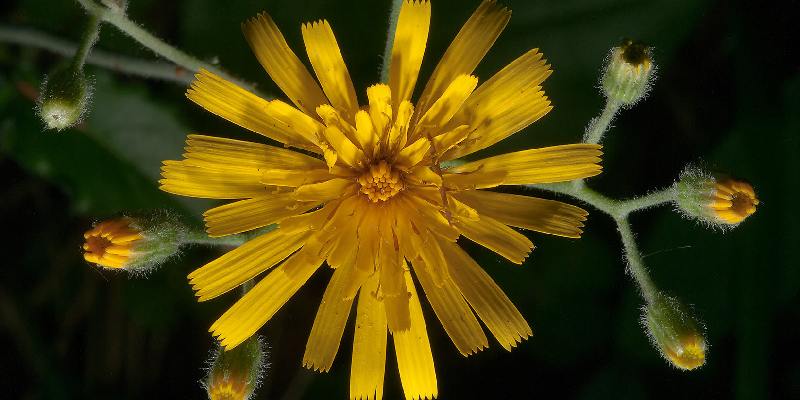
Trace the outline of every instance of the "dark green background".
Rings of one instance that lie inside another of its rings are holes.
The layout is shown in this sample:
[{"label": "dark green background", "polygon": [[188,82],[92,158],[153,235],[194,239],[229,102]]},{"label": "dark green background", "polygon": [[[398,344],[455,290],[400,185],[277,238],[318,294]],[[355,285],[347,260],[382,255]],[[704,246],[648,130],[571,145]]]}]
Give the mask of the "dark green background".
[{"label": "dark green background", "polygon": [[[602,107],[596,79],[607,50],[624,36],[640,39],[654,46],[659,78],[648,99],[620,116],[605,145],[604,174],[590,180],[590,185],[615,197],[639,195],[671,184],[686,164],[696,162],[752,181],[762,202],[757,214],[728,234],[703,228],[664,207],[633,215],[632,222],[655,283],[693,305],[708,327],[708,364],[695,372],[681,372],[669,366],[650,345],[639,324],[641,301],[624,269],[618,238],[608,217],[593,211],[581,241],[530,235],[538,247],[521,268],[470,244],[467,248],[500,284],[533,326],[534,337],[509,354],[494,342],[489,350],[466,359],[459,355],[425,304],[438,376],[440,398],[719,399],[799,398],[800,372],[797,245],[800,145],[800,80],[797,41],[798,2],[666,0],[520,1],[506,1],[513,10],[511,23],[476,72],[482,80],[531,47],[540,47],[556,70],[544,86],[556,108],[540,122],[494,147],[491,152],[579,141],[587,121]],[[184,275],[220,253],[197,246],[143,280],[98,270],[84,263],[80,253],[81,235],[93,221],[120,211],[159,207],[177,208],[194,220],[208,203],[165,195],[154,188],[161,159],[179,157],[183,139],[188,131],[258,139],[188,103],[179,85],[123,76],[89,66],[96,86],[90,115],[81,126],[61,133],[43,131],[28,94],[61,58],[38,50],[0,43],[0,247],[4,255],[0,271],[0,392],[3,398],[203,398],[199,381],[212,342],[206,327],[236,299],[232,294],[204,304],[196,303]],[[218,59],[225,68],[270,92],[275,90],[243,40],[238,23],[260,11],[270,11],[297,52],[302,54],[299,23],[320,18],[330,19],[359,92],[376,81],[385,38],[388,1],[275,0],[271,1],[131,0],[130,16],[160,37],[206,60]],[[271,365],[258,399],[347,398],[352,322],[331,373],[315,374],[300,368],[303,350],[329,271],[321,271],[261,331],[269,341]],[[78,39],[86,17],[72,1],[12,0],[0,4],[0,24],[31,27],[72,40]],[[458,29],[479,1],[433,0],[433,22],[421,79],[425,79]],[[152,54],[110,26],[103,29],[98,48],[140,57]],[[385,397],[400,398],[401,390],[393,354],[388,357]]]}]

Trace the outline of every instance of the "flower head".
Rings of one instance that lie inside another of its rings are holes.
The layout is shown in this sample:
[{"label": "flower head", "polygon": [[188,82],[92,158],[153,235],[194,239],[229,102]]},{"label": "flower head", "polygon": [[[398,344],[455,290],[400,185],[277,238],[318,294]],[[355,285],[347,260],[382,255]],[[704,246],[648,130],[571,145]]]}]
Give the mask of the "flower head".
[{"label": "flower head", "polygon": [[[302,364],[314,370],[327,371],[335,358],[351,308],[356,303],[356,327],[352,357],[350,398],[382,398],[388,332],[394,343],[402,384],[407,398],[437,397],[436,373],[420,302],[423,293],[458,350],[466,356],[489,346],[478,317],[508,351],[533,333],[526,320],[485,271],[456,242],[461,235],[520,265],[534,247],[530,240],[512,227],[568,237],[580,237],[586,211],[560,202],[484,190],[500,186],[566,181],[600,174],[600,149],[598,145],[578,144],[526,150],[480,159],[446,169],[442,163],[480,151],[512,135],[544,116],[552,108],[540,85],[552,71],[537,49],[527,52],[482,84],[471,73],[507,24],[511,11],[485,0],[454,39],[415,103],[411,100],[426,45],[431,9],[429,1],[405,1],[399,14],[390,61],[388,84],[376,84],[366,89],[367,104],[361,106],[330,25],[325,20],[302,25],[302,36],[316,79],[293,52],[270,17],[264,13],[243,24],[243,31],[259,62],[292,103],[265,100],[207,71],[201,71],[186,96],[214,114],[297,150],[201,135],[189,135],[184,161],[164,161],[161,189],[178,195],[240,200],[206,211],[205,219],[210,236],[229,235],[277,223],[278,228],[254,239],[188,275],[201,302],[214,298],[271,268],[261,281],[212,325],[211,331],[227,349],[239,345],[270,319],[323,263],[334,269],[309,337]],[[423,291],[418,292],[411,274],[415,275]]]},{"label": "flower head", "polygon": [[682,174],[677,186],[677,203],[680,209],[687,215],[716,226],[723,227],[736,226],[756,211],[759,201],[752,186],[747,182],[724,176],[716,176],[695,168],[687,168]]}]

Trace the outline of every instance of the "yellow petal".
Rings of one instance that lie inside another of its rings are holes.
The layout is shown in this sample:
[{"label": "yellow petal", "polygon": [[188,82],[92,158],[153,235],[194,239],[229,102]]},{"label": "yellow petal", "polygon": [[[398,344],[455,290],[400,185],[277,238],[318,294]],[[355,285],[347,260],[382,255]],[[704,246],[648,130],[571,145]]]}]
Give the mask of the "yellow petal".
[{"label": "yellow petal", "polygon": [[453,174],[466,173],[478,182],[484,176],[499,172],[505,174],[502,184],[507,185],[515,185],[560,182],[597,175],[601,172],[600,157],[602,153],[599,145],[587,144],[572,144],[513,152],[476,161],[452,168],[448,172]]},{"label": "yellow petal", "polygon": [[449,188],[455,188],[461,190],[470,190],[495,187],[505,183],[508,171],[502,170],[486,171],[478,170],[460,173],[453,173],[451,168],[445,172],[442,176],[443,185]]},{"label": "yellow petal", "polygon": [[335,176],[331,175],[328,169],[312,169],[308,170],[290,169],[264,169],[262,173],[260,181],[265,185],[269,185],[291,187],[298,187],[304,185],[323,181],[335,178]]},{"label": "yellow petal", "polygon": [[325,204],[321,209],[303,214],[287,218],[283,220],[279,223],[280,229],[289,234],[299,233],[303,232],[314,231],[321,229],[334,211],[338,208],[340,201],[334,200]]},{"label": "yellow petal", "polygon": [[583,222],[588,214],[585,210],[562,202],[526,196],[486,191],[462,191],[454,194],[454,196],[477,210],[481,216],[488,216],[504,224],[548,234],[566,237],[579,238],[582,233]]},{"label": "yellow petal", "polygon": [[433,137],[440,133],[445,125],[461,107],[463,103],[475,89],[478,81],[476,77],[468,75],[459,75],[450,84],[447,88],[419,120],[416,125],[413,137],[428,136]]},{"label": "yellow petal", "polygon": [[[373,123],[377,139],[374,143],[378,144],[383,140],[393,120],[392,99],[392,93],[389,86],[385,84],[377,84],[370,86],[367,90],[367,94],[369,106],[369,114]],[[379,146],[375,145],[373,155],[377,155]]]},{"label": "yellow petal", "polygon": [[317,145],[309,148],[319,154],[319,138],[323,125],[316,120],[292,106],[279,100],[272,100],[262,112],[270,116],[281,125],[282,129],[292,132],[300,136],[307,142]]},{"label": "yellow petal", "polygon": [[472,129],[469,125],[460,125],[433,138],[433,142],[437,158],[441,157],[446,152],[466,139]]},{"label": "yellow petal", "polygon": [[260,281],[227,311],[211,326],[210,331],[220,342],[226,350],[230,350],[251,336],[273,316],[288,300],[305,283],[321,264],[322,260],[307,256],[302,251],[291,257]]},{"label": "yellow petal", "polygon": [[471,74],[503,30],[510,19],[511,11],[504,7],[498,6],[495,1],[489,0],[482,3],[462,28],[446,51],[430,78],[419,101],[419,113],[425,113],[430,105],[437,100],[456,77],[462,74]]},{"label": "yellow petal", "polygon": [[356,113],[355,119],[356,129],[356,140],[365,153],[369,156],[373,156],[373,148],[379,139],[378,135],[373,124],[372,119],[367,111],[361,110]]},{"label": "yellow petal", "polygon": [[378,281],[378,275],[374,274],[362,287],[359,294],[357,310],[351,368],[350,389],[350,399],[374,400],[382,400],[385,370],[387,338],[387,321],[383,303],[377,299]]},{"label": "yellow petal", "polygon": [[464,236],[504,257],[510,261],[517,264],[521,264],[533,248],[533,244],[523,235],[511,228],[482,214],[479,221],[470,221],[466,219],[457,218],[454,223]]},{"label": "yellow petal", "polygon": [[200,301],[205,301],[218,296],[232,289],[275,265],[300,248],[308,237],[306,233],[287,235],[277,229],[251,240],[187,275]]},{"label": "yellow petal", "polygon": [[435,284],[429,271],[436,269],[447,269],[446,264],[429,266],[419,258],[412,265],[427,298],[440,322],[460,353],[465,356],[475,353],[488,347],[488,340],[475,315],[459,291],[448,277],[440,286]]},{"label": "yellow petal", "polygon": [[465,102],[457,114],[453,116],[448,128],[465,124],[471,126],[473,130],[463,146],[456,147],[442,159],[451,159],[460,157],[490,146],[530,125],[551,110],[550,102],[541,90],[540,84],[553,72],[536,48],[521,56],[497,73],[493,77],[477,88]]},{"label": "yellow petal", "polygon": [[188,98],[210,112],[244,128],[263,135],[279,142],[298,147],[309,149],[315,148],[310,140],[301,132],[296,131],[293,127],[281,121],[275,119],[272,113],[267,112],[272,102],[265,100],[206,70],[201,69],[186,94]]},{"label": "yellow petal", "polygon": [[295,105],[309,115],[313,115],[315,108],[321,104],[326,104],[327,100],[319,86],[303,64],[289,47],[279,29],[268,14],[262,13],[242,24],[244,34],[251,48],[259,61],[273,80]]},{"label": "yellow petal", "polygon": [[393,245],[383,242],[380,247],[378,264],[379,262],[380,285],[387,316],[389,329],[392,334],[409,329],[411,323],[409,309],[408,289],[403,274],[403,269],[405,262],[400,254],[394,250]]},{"label": "yellow petal", "polygon": [[431,143],[427,138],[420,138],[410,145],[401,150],[397,155],[394,165],[400,168],[408,169],[418,164],[429,154]]},{"label": "yellow petal", "polygon": [[413,1],[409,0],[404,0],[398,19],[394,37],[389,74],[389,87],[391,87],[392,97],[391,104],[395,111],[403,100],[409,100],[412,94],[417,80],[425,49],[429,30],[431,11],[430,3],[426,0]]},{"label": "yellow petal", "polygon": [[525,320],[513,304],[486,272],[469,256],[458,245],[440,240],[439,243],[449,263],[449,271],[455,285],[461,292],[465,299],[502,346],[509,351],[523,340],[532,335],[532,331]]},{"label": "yellow petal", "polygon": [[352,121],[355,113],[358,109],[358,103],[355,90],[348,71],[343,59],[337,41],[327,20],[303,24],[302,33],[308,55],[314,70],[331,105],[345,113],[347,118]]},{"label": "yellow petal", "polygon": [[409,272],[404,270],[404,278],[410,294],[408,301],[411,317],[411,321],[409,329],[402,331],[394,332],[393,336],[397,358],[399,372],[406,399],[432,399],[438,396],[437,380],[434,368],[433,358],[419,299]]},{"label": "yellow petal", "polygon": [[292,150],[245,141],[194,134],[188,136],[186,150],[184,155],[186,164],[219,170],[238,169],[245,167],[266,169],[271,168],[303,170],[304,171],[323,168],[324,164],[321,160]]},{"label": "yellow petal", "polygon": [[360,167],[364,159],[364,153],[349,140],[339,128],[333,126],[329,126],[324,129],[324,135],[327,141],[334,149],[337,155],[337,159],[352,167]]},{"label": "yellow petal", "polygon": [[351,280],[356,278],[357,270],[353,265],[336,269],[328,285],[321,302],[308,340],[303,358],[303,366],[312,370],[325,372],[329,370],[336,356],[353,301],[353,297],[347,297],[345,291]]},{"label": "yellow petal", "polygon": [[337,178],[319,183],[308,184],[298,187],[294,193],[295,198],[300,201],[317,201],[322,202],[342,197],[346,194],[348,190],[352,190],[355,186],[352,180],[348,179]]},{"label": "yellow petal", "polygon": [[383,149],[389,154],[395,154],[406,145],[408,138],[408,130],[410,122],[414,109],[412,104],[408,101],[404,99],[401,103],[395,114],[395,120],[386,137],[386,143],[384,143]]},{"label": "yellow petal", "polygon": [[271,195],[263,195],[255,198],[239,201],[210,209],[203,214],[209,236],[215,237],[239,233],[266,226],[278,222],[284,218],[303,213],[319,204],[314,202],[298,202],[290,192]]},{"label": "yellow petal", "polygon": [[441,213],[442,205],[436,206],[416,196],[406,196],[399,200],[403,202],[405,207],[416,210],[415,214],[408,214],[413,224],[421,229],[425,228],[438,235],[446,238],[454,242],[460,235],[459,231],[453,228],[449,220]]},{"label": "yellow petal", "polygon": [[161,190],[175,194],[194,197],[220,199],[235,199],[256,197],[270,192],[268,187],[260,182],[260,174],[257,168],[249,168],[245,167],[235,168],[217,169],[198,167],[186,161],[176,161],[166,160],[161,169],[163,179],[159,180]]}]

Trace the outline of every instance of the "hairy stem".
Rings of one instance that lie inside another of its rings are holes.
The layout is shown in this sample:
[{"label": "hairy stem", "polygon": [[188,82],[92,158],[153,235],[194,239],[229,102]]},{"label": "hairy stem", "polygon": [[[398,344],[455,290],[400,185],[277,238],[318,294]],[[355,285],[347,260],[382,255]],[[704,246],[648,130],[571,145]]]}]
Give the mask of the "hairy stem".
[{"label": "hairy stem", "polygon": [[190,71],[196,72],[201,69],[205,69],[211,72],[254,92],[256,91],[253,85],[244,82],[226,73],[217,67],[202,61],[168,44],[155,36],[131,20],[125,15],[111,10],[90,0],[76,0],[90,15],[98,18],[112,25],[158,55]]},{"label": "hairy stem", "polygon": [[589,124],[585,133],[583,142],[587,143],[596,144],[600,142],[610,126],[610,124],[620,108],[620,104],[612,100],[607,100],[606,104],[600,115],[594,118]]},{"label": "hairy stem", "polygon": [[615,219],[624,249],[624,255],[627,261],[629,272],[639,286],[642,296],[648,304],[652,304],[657,294],[657,289],[651,279],[642,261],[641,255],[636,244],[634,235],[631,230],[629,222],[626,218],[615,218]]},{"label": "hairy stem", "polygon": [[391,63],[392,51],[395,33],[400,11],[404,0],[392,0],[392,4],[389,19],[389,25],[387,33],[387,37],[380,74],[380,81],[383,83],[388,83],[389,79],[389,67]]},{"label": "hairy stem", "polygon": [[[93,49],[84,60],[86,64],[98,66],[119,73],[178,83],[187,86],[192,80],[191,76],[184,69],[169,63],[147,61],[136,58],[123,56]],[[11,27],[0,25],[0,41],[25,46],[39,48],[67,57],[72,56],[78,48],[75,44],[47,34],[30,29]]]},{"label": "hairy stem", "polygon": [[87,25],[86,29],[81,39],[80,44],[74,55],[73,62],[73,67],[76,72],[82,70],[87,58],[98,38],[101,25],[98,17],[94,16],[90,16]]}]

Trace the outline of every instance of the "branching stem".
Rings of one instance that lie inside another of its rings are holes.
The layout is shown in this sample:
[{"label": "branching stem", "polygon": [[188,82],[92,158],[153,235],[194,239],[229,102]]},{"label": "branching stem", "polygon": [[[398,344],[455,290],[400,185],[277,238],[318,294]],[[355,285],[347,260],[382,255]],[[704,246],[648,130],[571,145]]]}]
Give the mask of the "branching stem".
[{"label": "branching stem", "polygon": [[[158,61],[150,61],[109,53],[94,48],[85,59],[85,63],[105,68],[118,73],[139,76],[144,78],[162,80],[187,85],[192,81],[191,75],[185,70],[172,64]],[[73,56],[78,48],[75,44],[35,30],[24,28],[11,27],[0,25],[0,42],[11,43],[24,46],[39,48],[67,57]]]},{"label": "branching stem", "polygon": [[201,69],[205,69],[256,93],[254,86],[230,75],[223,71],[218,67],[202,61],[168,44],[155,36],[131,20],[124,14],[96,3],[92,0],[76,0],[87,12],[90,16],[95,17],[115,27],[158,55],[189,71],[196,72]]}]

